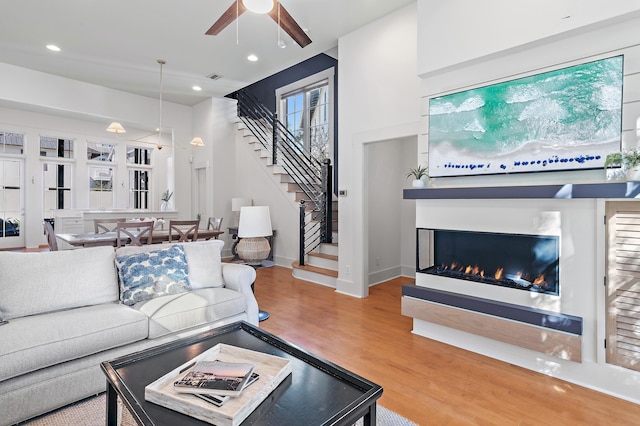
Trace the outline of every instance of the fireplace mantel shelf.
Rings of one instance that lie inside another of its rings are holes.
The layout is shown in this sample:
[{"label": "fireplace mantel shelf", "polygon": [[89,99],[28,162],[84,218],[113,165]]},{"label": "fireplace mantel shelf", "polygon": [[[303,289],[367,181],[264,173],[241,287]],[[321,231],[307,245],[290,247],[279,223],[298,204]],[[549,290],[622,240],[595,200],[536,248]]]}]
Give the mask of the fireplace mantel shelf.
[{"label": "fireplace mantel shelf", "polygon": [[430,188],[418,189],[403,189],[403,199],[566,199],[589,198],[640,198],[640,182],[613,182],[608,183],[559,184],[547,185],[505,186],[483,187]]}]

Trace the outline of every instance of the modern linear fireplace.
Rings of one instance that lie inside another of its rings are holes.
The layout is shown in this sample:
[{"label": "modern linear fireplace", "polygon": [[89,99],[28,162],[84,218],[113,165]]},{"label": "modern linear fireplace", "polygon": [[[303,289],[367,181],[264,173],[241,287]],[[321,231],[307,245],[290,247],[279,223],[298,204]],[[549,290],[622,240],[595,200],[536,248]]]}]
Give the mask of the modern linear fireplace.
[{"label": "modern linear fireplace", "polygon": [[417,272],[425,273],[442,277],[553,295],[559,295],[560,288],[559,275],[559,236],[497,233],[456,230],[417,228]]}]

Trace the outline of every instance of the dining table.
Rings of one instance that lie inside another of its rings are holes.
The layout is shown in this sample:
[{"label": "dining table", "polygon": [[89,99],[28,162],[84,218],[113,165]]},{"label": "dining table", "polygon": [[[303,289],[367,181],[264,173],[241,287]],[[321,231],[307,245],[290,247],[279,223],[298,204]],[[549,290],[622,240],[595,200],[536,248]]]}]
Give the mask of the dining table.
[{"label": "dining table", "polygon": [[[57,238],[73,246],[80,247],[109,246],[117,246],[117,235],[115,231],[110,232],[100,233],[89,232],[74,234],[65,233],[55,234]],[[169,243],[169,230],[154,230],[152,234],[152,244]],[[208,240],[212,238],[216,239],[225,231],[203,230],[198,230],[198,240]],[[129,241],[129,237],[121,237],[121,245],[126,245]],[[180,236],[176,233],[172,234],[172,241],[177,241]],[[187,236],[191,239],[192,232]]]}]

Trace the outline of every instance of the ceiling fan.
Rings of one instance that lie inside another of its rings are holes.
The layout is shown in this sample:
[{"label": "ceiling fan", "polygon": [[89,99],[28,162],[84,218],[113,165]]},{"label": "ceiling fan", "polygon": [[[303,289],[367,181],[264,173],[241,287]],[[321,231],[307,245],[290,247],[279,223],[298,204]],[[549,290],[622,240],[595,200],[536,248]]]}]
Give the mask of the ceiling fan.
[{"label": "ceiling fan", "polygon": [[[266,12],[298,45],[303,48],[312,42],[309,37],[279,1],[275,0],[267,0],[273,7]],[[251,6],[244,5],[248,0],[235,0],[233,4],[227,9],[205,34],[208,35],[216,35],[218,34],[247,10],[252,10]]]}]

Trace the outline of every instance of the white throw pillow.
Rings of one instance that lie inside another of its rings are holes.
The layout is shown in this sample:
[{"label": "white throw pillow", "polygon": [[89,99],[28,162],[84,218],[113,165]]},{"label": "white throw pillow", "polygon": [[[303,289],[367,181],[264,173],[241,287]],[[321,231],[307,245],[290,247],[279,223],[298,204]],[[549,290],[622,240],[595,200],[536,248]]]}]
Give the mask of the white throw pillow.
[{"label": "white throw pillow", "polygon": [[184,246],[188,267],[188,277],[191,288],[196,289],[212,287],[223,287],[225,283],[222,276],[221,256],[221,252],[225,242],[221,240],[208,240],[206,241],[200,241],[185,243],[180,243]]}]

